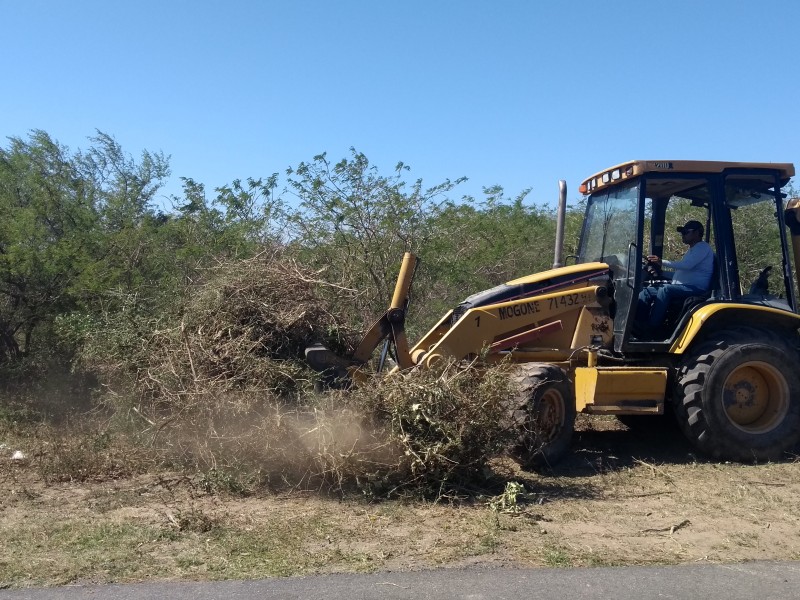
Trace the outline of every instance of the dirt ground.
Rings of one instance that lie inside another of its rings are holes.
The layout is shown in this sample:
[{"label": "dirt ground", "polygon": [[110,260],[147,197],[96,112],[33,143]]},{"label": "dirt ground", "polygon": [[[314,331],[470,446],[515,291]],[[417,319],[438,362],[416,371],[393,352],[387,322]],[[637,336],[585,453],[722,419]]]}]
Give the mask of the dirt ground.
[{"label": "dirt ground", "polygon": [[176,473],[159,473],[92,483],[45,483],[21,461],[2,471],[0,482],[0,585],[5,587],[161,579],[238,579],[318,573],[421,569],[472,564],[514,566],[584,566],[800,559],[800,461],[758,465],[720,464],[698,458],[676,432],[630,431],[613,420],[581,419],[571,456],[549,474],[517,473],[528,492],[504,508],[484,497],[457,503],[393,502],[329,499],[308,491],[234,498],[208,493],[196,478]]}]

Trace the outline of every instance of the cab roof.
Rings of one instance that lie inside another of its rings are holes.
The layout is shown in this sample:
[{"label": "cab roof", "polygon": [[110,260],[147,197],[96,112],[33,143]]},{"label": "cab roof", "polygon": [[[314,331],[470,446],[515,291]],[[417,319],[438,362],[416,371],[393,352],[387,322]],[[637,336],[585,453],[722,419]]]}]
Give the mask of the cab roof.
[{"label": "cab roof", "polygon": [[717,174],[732,169],[763,170],[771,176],[777,170],[783,186],[796,173],[793,163],[767,163],[678,160],[633,160],[612,167],[599,172],[584,180],[580,187],[581,193],[586,194],[593,193],[601,189],[614,186],[627,180],[648,173],[668,173]]}]

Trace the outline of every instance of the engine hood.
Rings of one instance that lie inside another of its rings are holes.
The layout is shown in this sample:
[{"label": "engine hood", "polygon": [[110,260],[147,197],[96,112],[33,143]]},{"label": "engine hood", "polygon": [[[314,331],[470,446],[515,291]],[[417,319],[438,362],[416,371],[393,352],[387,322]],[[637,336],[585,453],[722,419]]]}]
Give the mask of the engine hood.
[{"label": "engine hood", "polygon": [[474,307],[482,306],[519,299],[539,294],[549,293],[572,287],[585,287],[590,280],[607,275],[610,267],[605,263],[593,262],[567,266],[549,270],[519,278],[513,280],[490,289],[471,295],[458,305],[454,312],[458,315]]}]

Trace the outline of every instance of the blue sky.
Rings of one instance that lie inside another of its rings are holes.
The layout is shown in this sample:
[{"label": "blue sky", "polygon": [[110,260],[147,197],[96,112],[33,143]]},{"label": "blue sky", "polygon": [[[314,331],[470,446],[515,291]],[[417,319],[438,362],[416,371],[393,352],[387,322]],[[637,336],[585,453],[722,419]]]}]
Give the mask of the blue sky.
[{"label": "blue sky", "polygon": [[411,167],[409,179],[422,178],[426,186],[465,175],[470,179],[451,194],[480,196],[483,187],[500,183],[510,197],[530,187],[529,202],[552,203],[557,196],[557,179],[567,179],[570,200],[577,199],[580,180],[603,168],[634,158],[795,162],[800,167],[800,52],[797,40],[800,5],[796,0],[543,1],[369,0],[225,0],[117,0],[0,0],[4,65],[0,82],[0,130],[3,140],[40,128],[71,149],[86,148],[96,129],[112,135],[134,157],[144,149],[170,154],[173,175],[163,194],[179,193],[181,175],[206,184],[207,192],[236,178],[265,177],[326,151],[331,159],[346,157],[353,146],[387,175],[400,160]]}]

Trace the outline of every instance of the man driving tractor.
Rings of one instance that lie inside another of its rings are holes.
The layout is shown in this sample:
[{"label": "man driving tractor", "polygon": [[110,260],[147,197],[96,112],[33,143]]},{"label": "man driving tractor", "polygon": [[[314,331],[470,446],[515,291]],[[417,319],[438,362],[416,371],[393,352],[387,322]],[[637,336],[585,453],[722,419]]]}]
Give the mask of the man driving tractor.
[{"label": "man driving tractor", "polygon": [[681,234],[683,243],[688,245],[689,249],[680,261],[663,260],[655,255],[646,256],[647,263],[659,270],[663,267],[675,271],[670,275],[664,275],[669,281],[644,287],[639,294],[636,319],[642,330],[640,334],[644,337],[653,335],[663,323],[668,308],[671,302],[706,293],[710,288],[714,264],[714,253],[710,245],[703,240],[704,228],[700,221],[691,220],[676,230]]}]

